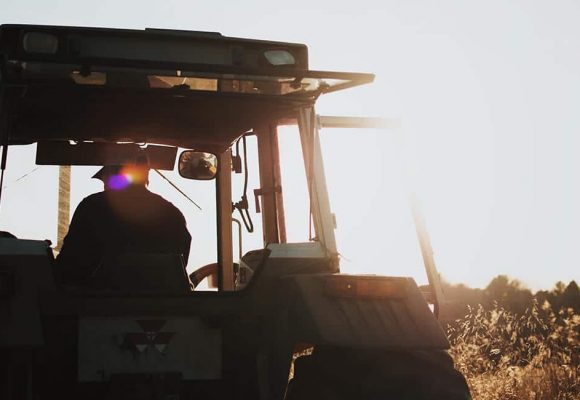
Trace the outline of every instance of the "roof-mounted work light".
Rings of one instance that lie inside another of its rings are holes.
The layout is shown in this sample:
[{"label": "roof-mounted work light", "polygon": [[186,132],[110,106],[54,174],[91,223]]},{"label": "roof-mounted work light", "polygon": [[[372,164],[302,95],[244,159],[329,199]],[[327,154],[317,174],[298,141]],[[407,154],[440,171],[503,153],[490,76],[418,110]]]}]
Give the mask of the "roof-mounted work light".
[{"label": "roof-mounted work light", "polygon": [[57,36],[51,34],[38,32],[29,32],[23,35],[23,46],[24,50],[28,53],[45,54],[56,54],[58,47],[58,40]]},{"label": "roof-mounted work light", "polygon": [[286,50],[268,50],[264,52],[264,56],[269,63],[274,66],[295,65],[296,61],[292,53]]}]

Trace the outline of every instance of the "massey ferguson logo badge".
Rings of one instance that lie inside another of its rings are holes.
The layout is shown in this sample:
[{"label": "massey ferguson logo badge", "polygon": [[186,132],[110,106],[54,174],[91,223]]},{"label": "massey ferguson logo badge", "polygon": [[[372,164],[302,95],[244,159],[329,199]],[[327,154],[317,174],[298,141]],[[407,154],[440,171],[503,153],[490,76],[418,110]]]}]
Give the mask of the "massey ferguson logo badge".
[{"label": "massey ferguson logo badge", "polygon": [[122,347],[127,348],[135,352],[142,353],[150,349],[154,349],[163,354],[170,341],[175,334],[175,332],[161,332],[161,330],[167,321],[165,320],[138,320],[136,321],[141,328],[143,332],[130,332],[125,334]]}]

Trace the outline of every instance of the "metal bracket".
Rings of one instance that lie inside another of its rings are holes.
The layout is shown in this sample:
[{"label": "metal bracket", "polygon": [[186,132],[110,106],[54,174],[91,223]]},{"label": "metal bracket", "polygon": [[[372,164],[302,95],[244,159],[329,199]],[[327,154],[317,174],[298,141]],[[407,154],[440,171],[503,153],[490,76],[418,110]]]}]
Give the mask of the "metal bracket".
[{"label": "metal bracket", "polygon": [[254,190],[256,213],[260,213],[261,211],[259,196],[265,195],[266,194],[279,193],[283,192],[281,186],[278,185],[273,187],[267,188],[259,188]]}]

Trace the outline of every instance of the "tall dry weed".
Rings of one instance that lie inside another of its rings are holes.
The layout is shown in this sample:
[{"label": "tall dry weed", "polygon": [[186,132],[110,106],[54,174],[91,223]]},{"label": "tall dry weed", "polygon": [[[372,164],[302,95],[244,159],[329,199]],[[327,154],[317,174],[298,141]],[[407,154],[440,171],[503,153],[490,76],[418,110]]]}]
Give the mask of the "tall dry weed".
[{"label": "tall dry weed", "polygon": [[541,306],[534,303],[523,315],[518,316],[498,306],[488,311],[482,307],[470,309],[468,314],[447,330],[452,346],[451,352],[457,367],[466,377],[470,386],[474,400],[580,400],[580,315],[575,314],[571,308],[555,312],[547,302]]}]

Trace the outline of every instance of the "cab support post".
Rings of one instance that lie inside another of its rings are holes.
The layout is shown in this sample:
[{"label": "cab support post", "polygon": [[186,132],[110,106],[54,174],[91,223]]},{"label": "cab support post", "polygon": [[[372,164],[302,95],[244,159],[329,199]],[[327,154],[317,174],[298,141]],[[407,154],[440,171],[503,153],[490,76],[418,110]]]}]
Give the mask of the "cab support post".
[{"label": "cab support post", "polygon": [[[264,245],[271,243],[280,243],[278,227],[276,193],[280,188],[277,184],[275,177],[275,160],[278,158],[274,156],[273,139],[276,130],[271,128],[270,124],[265,124],[254,129],[257,137],[258,147],[260,178],[260,189],[254,192],[256,196],[261,196],[261,207]],[[257,203],[260,200],[256,199]]]},{"label": "cab support post", "polygon": [[61,165],[59,168],[59,180],[58,203],[57,232],[57,241],[56,250],[59,251],[62,247],[65,237],[67,233],[70,219],[70,200],[71,178],[71,165]]},{"label": "cab support post", "polygon": [[280,164],[280,156],[278,140],[278,134],[277,125],[270,125],[272,148],[273,168],[274,178],[276,186],[280,188],[280,192],[276,192],[275,196],[277,215],[279,239],[279,243],[287,243],[286,231],[284,202],[283,199],[282,182]]},{"label": "cab support post", "polygon": [[1,201],[4,183],[4,175],[6,167],[8,153],[9,137],[9,126],[8,113],[5,109],[4,99],[5,95],[5,90],[0,81],[0,143],[2,146],[2,150],[0,164],[0,204],[1,206]]},{"label": "cab support post", "polygon": [[218,238],[218,284],[219,290],[228,291],[233,291],[234,287],[233,250],[232,227],[232,201],[231,178],[231,150],[229,149],[218,155],[218,169],[216,182],[217,200],[217,216]]}]

